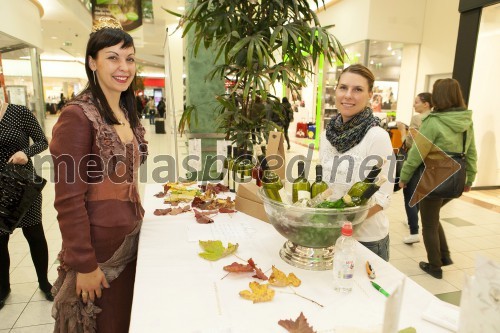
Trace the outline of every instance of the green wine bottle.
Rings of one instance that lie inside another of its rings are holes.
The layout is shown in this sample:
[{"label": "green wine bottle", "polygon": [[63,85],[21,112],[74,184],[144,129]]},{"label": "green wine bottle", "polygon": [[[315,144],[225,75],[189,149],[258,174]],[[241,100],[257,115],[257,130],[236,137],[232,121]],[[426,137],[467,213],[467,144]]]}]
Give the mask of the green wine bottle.
[{"label": "green wine bottle", "polygon": [[284,188],[280,178],[276,173],[271,170],[268,169],[264,170],[264,175],[262,181],[262,186],[267,197],[271,199],[279,202],[283,202],[282,196],[286,199],[286,193],[284,192]]},{"label": "green wine bottle", "polygon": [[[359,183],[354,184],[348,192],[348,193],[341,198],[335,201],[324,201],[316,206],[316,208],[334,208],[338,209],[363,205],[379,190],[380,186],[388,180],[385,176],[380,176],[378,180],[374,183],[365,183],[366,186],[362,189],[361,186],[357,185]],[[353,190],[354,185],[357,187]]]},{"label": "green wine bottle", "polygon": [[298,176],[293,183],[292,188],[292,202],[294,203],[299,200],[307,200],[311,198],[311,186],[309,182],[305,177],[304,166],[305,166],[303,161],[298,161]]},{"label": "green wine bottle", "polygon": [[382,169],[382,167],[385,163],[386,160],[384,160],[374,165],[366,177],[363,181],[363,182],[368,183],[373,183],[376,179],[377,177],[380,173]]},{"label": "green wine bottle", "polygon": [[327,189],[328,189],[328,185],[327,183],[323,181],[322,176],[323,178],[322,171],[322,165],[318,164],[317,166],[316,164],[316,180],[311,186],[311,198],[314,198],[319,194],[323,192]]}]

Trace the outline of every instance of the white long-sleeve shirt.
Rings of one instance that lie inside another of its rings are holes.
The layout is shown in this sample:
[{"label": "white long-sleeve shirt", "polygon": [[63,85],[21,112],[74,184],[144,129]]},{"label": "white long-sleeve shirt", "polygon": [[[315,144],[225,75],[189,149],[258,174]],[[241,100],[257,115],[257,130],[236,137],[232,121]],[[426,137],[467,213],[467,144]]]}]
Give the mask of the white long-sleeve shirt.
[{"label": "white long-sleeve shirt", "polygon": [[[380,127],[372,127],[366,134],[360,143],[349,150],[343,153],[338,152],[336,148],[332,146],[326,137],[326,132],[322,132],[320,143],[319,152],[319,156],[323,169],[323,178],[326,183],[343,183],[351,185],[365,178],[371,167],[378,163],[374,156],[379,156],[386,160],[390,160],[393,154],[393,150],[388,133]],[[389,232],[389,222],[387,217],[382,210],[363,222],[363,224],[355,229],[354,236],[358,241],[367,242],[377,241],[383,239]],[[394,185],[391,181],[386,181],[374,195],[375,204],[379,205],[384,209],[388,208],[393,191]],[[390,161],[384,165],[380,174],[386,176],[389,180],[394,179],[394,175],[388,177],[390,166]],[[362,165],[364,171],[360,176],[360,169]]]}]

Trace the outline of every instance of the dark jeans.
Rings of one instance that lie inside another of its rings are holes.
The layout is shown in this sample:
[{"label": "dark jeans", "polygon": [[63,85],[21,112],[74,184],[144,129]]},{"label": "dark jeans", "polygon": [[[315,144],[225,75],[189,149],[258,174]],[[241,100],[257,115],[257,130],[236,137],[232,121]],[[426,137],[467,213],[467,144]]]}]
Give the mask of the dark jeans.
[{"label": "dark jeans", "polygon": [[283,130],[285,137],[285,139],[287,143],[287,148],[290,149],[290,141],[288,133],[289,125],[290,124],[287,124],[283,125]]},{"label": "dark jeans", "polygon": [[419,220],[418,216],[419,210],[419,203],[412,207],[410,207],[409,203],[417,186],[419,178],[414,175],[407,184],[407,185],[403,190],[405,208],[409,227],[410,227],[410,234],[419,234],[419,226],[418,222]]},{"label": "dark jeans", "polygon": [[149,112],[149,124],[150,124],[154,125],[155,123],[155,112]]},{"label": "dark jeans", "polygon": [[450,254],[445,234],[440,221],[440,208],[452,200],[450,199],[434,199],[424,198],[420,203],[420,211],[422,223],[422,232],[424,243],[427,253],[427,257],[430,265],[434,267],[442,267],[442,258],[449,258]]},{"label": "dark jeans", "polygon": [[373,252],[386,261],[389,261],[389,257],[390,239],[388,234],[387,236],[382,239],[378,241],[368,242],[360,242],[361,244]]}]

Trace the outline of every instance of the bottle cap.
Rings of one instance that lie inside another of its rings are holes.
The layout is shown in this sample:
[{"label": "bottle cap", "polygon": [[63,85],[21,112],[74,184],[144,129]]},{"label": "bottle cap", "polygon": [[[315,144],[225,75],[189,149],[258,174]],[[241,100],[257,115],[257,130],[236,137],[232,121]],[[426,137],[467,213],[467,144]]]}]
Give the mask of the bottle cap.
[{"label": "bottle cap", "polygon": [[342,235],[347,236],[352,236],[353,231],[352,227],[352,223],[350,222],[344,222],[344,223],[341,230]]}]

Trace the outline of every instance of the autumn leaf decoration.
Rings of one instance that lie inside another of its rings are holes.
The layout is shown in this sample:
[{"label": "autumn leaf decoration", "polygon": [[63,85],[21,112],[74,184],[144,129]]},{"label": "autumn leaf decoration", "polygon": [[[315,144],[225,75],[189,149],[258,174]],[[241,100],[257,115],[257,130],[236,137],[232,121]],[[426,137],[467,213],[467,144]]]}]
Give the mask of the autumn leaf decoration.
[{"label": "autumn leaf decoration", "polygon": [[269,278],[269,284],[270,284],[277,287],[285,287],[291,285],[295,287],[296,287],[300,286],[301,282],[301,280],[296,277],[294,273],[289,273],[288,277],[281,271],[274,266],[272,266],[272,271],[273,271],[270,277]]},{"label": "autumn leaf decoration", "polygon": [[243,290],[238,294],[245,299],[254,301],[252,302],[254,303],[271,301],[274,298],[275,292],[273,289],[269,288],[269,284],[260,284],[254,281],[249,283],[250,290]]},{"label": "autumn leaf decoration", "polygon": [[298,318],[294,321],[290,319],[284,320],[279,320],[278,324],[286,329],[288,332],[293,333],[316,333],[313,329],[308,323],[306,318],[303,314],[302,312],[301,312]]},{"label": "autumn leaf decoration", "polygon": [[203,248],[204,252],[199,253],[199,256],[207,260],[214,261],[227,256],[237,251],[238,245],[237,243],[233,245],[233,244],[229,243],[226,249],[220,240],[212,241],[211,240],[205,241],[200,240],[199,245]]},{"label": "autumn leaf decoration", "polygon": [[242,264],[235,262],[234,262],[230,265],[224,266],[223,269],[228,272],[233,273],[252,272],[256,272],[254,273],[256,274],[251,277],[262,279],[260,280],[268,280],[268,277],[264,274],[260,268],[258,268],[252,258],[250,258],[247,262],[249,263],[247,264]]}]

